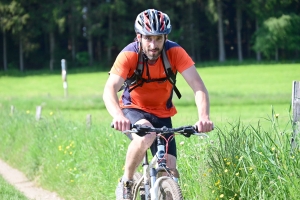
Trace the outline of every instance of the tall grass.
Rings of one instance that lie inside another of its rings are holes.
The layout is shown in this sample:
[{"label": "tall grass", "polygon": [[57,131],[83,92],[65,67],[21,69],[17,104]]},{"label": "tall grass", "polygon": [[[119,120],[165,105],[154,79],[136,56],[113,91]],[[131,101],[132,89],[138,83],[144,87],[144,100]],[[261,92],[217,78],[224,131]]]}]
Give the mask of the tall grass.
[{"label": "tall grass", "polygon": [[297,190],[300,186],[299,178],[300,174],[299,164],[300,160],[300,148],[291,148],[291,137],[293,133],[292,124],[288,123],[283,129],[279,128],[279,116],[273,111],[273,115],[269,118],[270,126],[268,130],[263,129],[258,122],[256,127],[249,125],[245,125],[240,121],[230,124],[228,128],[218,129],[217,134],[218,136],[217,143],[212,145],[208,149],[208,164],[210,168],[210,187],[215,198],[236,199],[299,199],[300,195]]},{"label": "tall grass", "polygon": [[[211,100],[211,116],[217,129],[211,133],[209,139],[203,139],[196,137],[187,138],[176,136],[178,151],[178,166],[181,177],[179,182],[186,199],[193,199],[240,198],[244,199],[275,198],[275,196],[296,198],[298,172],[295,167],[298,163],[298,149],[291,153],[289,139],[292,128],[289,111],[292,81],[298,79],[299,65],[277,65],[275,66],[211,67],[198,69],[208,88]],[[0,78],[1,91],[0,114],[1,127],[0,157],[24,172],[29,177],[47,189],[56,191],[59,195],[67,199],[114,199],[114,191],[118,180],[122,174],[127,146],[129,142],[125,136],[113,130],[109,126],[111,119],[105,108],[101,98],[104,83],[107,77],[107,73],[94,73],[72,74],[68,75],[69,87],[69,96],[64,98],[60,75],[49,75],[4,76]],[[197,113],[192,92],[179,76],[178,81],[178,87],[183,95],[181,100],[174,99],[179,114],[172,118],[174,126],[193,124],[197,119]],[[38,104],[43,106],[42,119],[35,121],[35,108]],[[92,114],[92,126],[87,128],[85,118],[87,114]],[[15,111],[10,113],[10,105],[15,106]],[[272,104],[276,111],[272,113]]]}]

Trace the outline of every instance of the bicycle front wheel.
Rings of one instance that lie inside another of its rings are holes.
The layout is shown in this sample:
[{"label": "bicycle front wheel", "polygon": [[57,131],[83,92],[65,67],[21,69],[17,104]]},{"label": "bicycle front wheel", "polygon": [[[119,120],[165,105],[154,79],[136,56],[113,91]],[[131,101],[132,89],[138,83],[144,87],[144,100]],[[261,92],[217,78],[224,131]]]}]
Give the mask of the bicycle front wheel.
[{"label": "bicycle front wheel", "polygon": [[158,195],[158,199],[161,200],[183,200],[183,198],[181,190],[178,184],[172,179],[165,179],[161,181],[159,185]]}]

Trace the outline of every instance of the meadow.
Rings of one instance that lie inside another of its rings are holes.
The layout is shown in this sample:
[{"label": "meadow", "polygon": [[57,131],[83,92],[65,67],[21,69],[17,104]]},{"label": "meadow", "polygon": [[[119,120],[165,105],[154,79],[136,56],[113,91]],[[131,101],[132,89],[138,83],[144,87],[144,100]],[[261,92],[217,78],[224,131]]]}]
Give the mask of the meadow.
[{"label": "meadow", "polygon": [[[290,109],[292,90],[292,81],[300,78],[300,64],[255,64],[257,65],[197,67],[199,72],[209,92],[211,105],[211,117],[215,125],[215,130],[210,133],[210,139],[176,137],[178,148],[178,168],[181,175],[179,183],[186,199],[298,199],[297,189],[300,185],[299,180],[299,149],[291,149],[290,138],[293,130]],[[106,110],[102,100],[103,86],[108,76],[107,72],[69,72],[67,77],[68,83],[68,97],[65,97],[60,72],[10,75],[0,74],[0,114],[1,126],[0,157],[14,167],[19,169],[46,189],[53,190],[66,199],[114,199],[115,186],[122,173],[128,140],[124,135],[110,128],[111,117]],[[182,94],[182,99],[178,100],[174,95],[174,103],[177,107],[178,113],[173,119],[173,126],[192,124],[198,119],[192,91],[178,74],[177,86]],[[42,106],[42,117],[38,122],[35,118],[36,106]],[[86,125],[87,114],[92,116],[91,126]]]}]

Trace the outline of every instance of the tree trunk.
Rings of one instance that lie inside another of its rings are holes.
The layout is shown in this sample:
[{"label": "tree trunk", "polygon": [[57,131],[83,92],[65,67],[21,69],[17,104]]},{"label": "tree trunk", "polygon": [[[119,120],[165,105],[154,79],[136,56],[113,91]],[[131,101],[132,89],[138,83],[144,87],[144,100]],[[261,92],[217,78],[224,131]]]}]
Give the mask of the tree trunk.
[{"label": "tree trunk", "polygon": [[50,48],[50,71],[53,71],[54,67],[55,58],[54,58],[55,42],[54,33],[52,30],[49,34]]},{"label": "tree trunk", "polygon": [[87,13],[88,18],[87,23],[87,31],[88,45],[89,61],[89,65],[90,67],[93,63],[93,45],[91,29],[91,21],[90,17],[91,11],[91,1],[89,0],[87,2],[87,8],[88,6]]},{"label": "tree trunk", "polygon": [[102,49],[101,42],[101,38],[99,37],[97,41],[97,57],[99,62],[102,61]]},{"label": "tree trunk", "polygon": [[108,39],[107,54],[107,60],[110,65],[112,57],[112,51],[111,53],[112,49],[112,12],[110,9],[109,14],[109,20],[108,24],[109,22],[108,27],[109,25],[108,30]]},{"label": "tree trunk", "polygon": [[74,62],[76,58],[76,50],[75,43],[76,45],[75,40],[75,14],[74,10],[75,10],[74,4],[71,5],[72,14],[70,18],[71,18],[70,21],[71,38],[71,49],[72,61]]},{"label": "tree trunk", "polygon": [[190,35],[189,33],[190,38],[189,36],[190,48],[191,56],[195,61],[196,59],[195,46],[195,42],[194,35],[195,37],[194,28],[194,21],[192,15],[193,17],[193,7],[192,3],[190,3],[189,8],[189,29]]},{"label": "tree trunk", "polygon": [[275,49],[275,61],[278,62],[279,58],[279,51],[277,47]]},{"label": "tree trunk", "polygon": [[[261,52],[259,51],[256,52],[256,57],[257,61],[261,61]],[[256,31],[258,31],[259,27],[259,23],[257,17],[256,19]]]},{"label": "tree trunk", "polygon": [[219,60],[220,62],[224,62],[226,58],[225,53],[224,40],[223,27],[222,10],[222,2],[221,0],[217,0],[217,4],[218,20],[218,33],[219,49]]},{"label": "tree trunk", "polygon": [[23,52],[23,46],[21,37],[20,35],[19,44],[19,52],[20,66],[20,71],[23,72],[24,71],[24,67]]},{"label": "tree trunk", "polygon": [[243,61],[242,46],[241,36],[242,20],[242,12],[241,14],[242,8],[242,3],[241,1],[243,0],[237,0],[236,5],[236,14],[237,19],[236,24],[237,22],[237,44],[238,54],[238,58],[239,62],[242,62]]},{"label": "tree trunk", "polygon": [[7,52],[6,37],[6,31],[3,30],[3,61],[4,71],[7,71]]}]

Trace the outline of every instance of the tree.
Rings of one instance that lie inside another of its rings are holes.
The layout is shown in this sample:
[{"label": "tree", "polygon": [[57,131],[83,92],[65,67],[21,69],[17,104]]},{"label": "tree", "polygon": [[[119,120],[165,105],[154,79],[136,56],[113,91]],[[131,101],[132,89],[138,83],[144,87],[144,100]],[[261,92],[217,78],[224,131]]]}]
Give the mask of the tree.
[{"label": "tree", "polygon": [[263,52],[264,56],[270,57],[271,55],[275,55],[275,60],[278,61],[278,49],[296,50],[300,50],[299,44],[300,40],[300,30],[299,26],[300,20],[300,16],[294,14],[292,15],[283,15],[278,18],[272,17],[268,19],[263,23],[263,27],[256,33],[256,38],[254,46],[255,50]]},{"label": "tree", "polygon": [[236,0],[236,22],[237,38],[237,44],[238,54],[238,58],[239,62],[241,62],[243,61],[242,46],[241,32],[242,26],[242,12],[243,0]]}]

